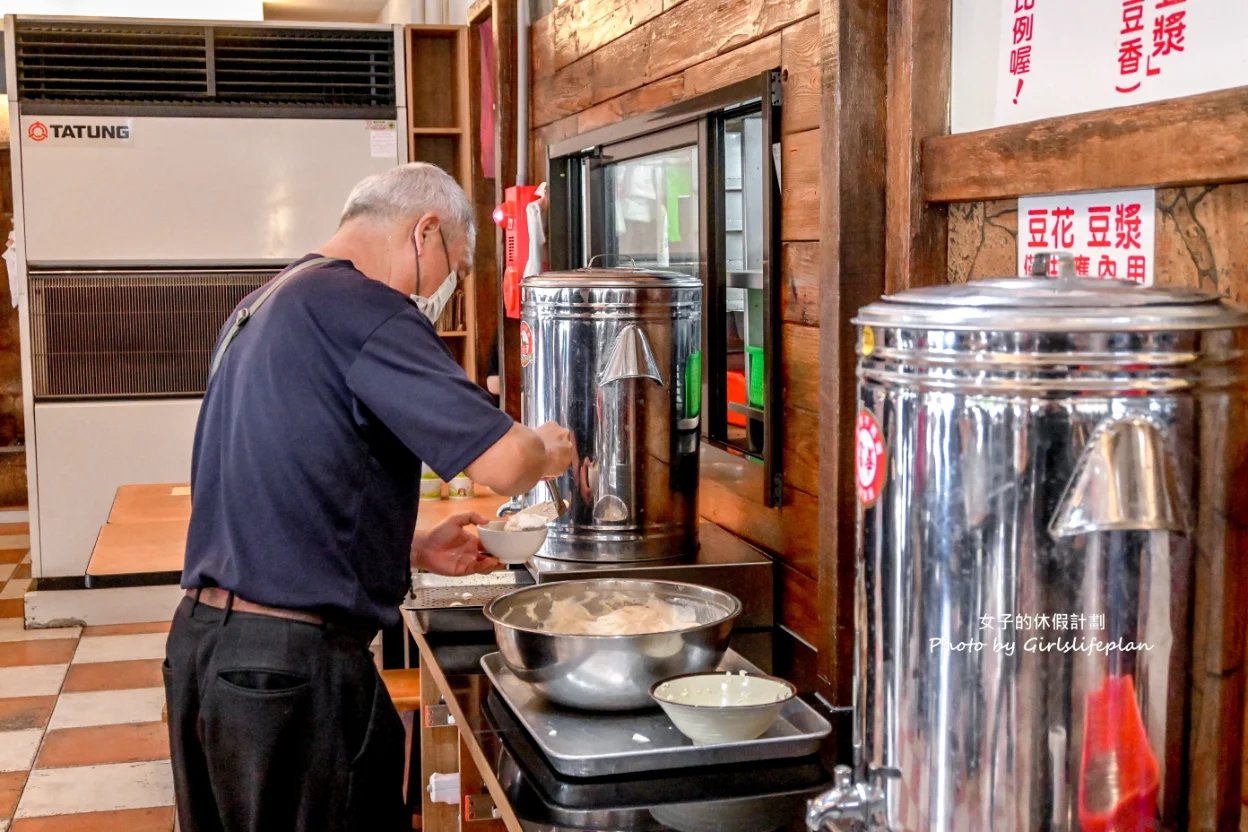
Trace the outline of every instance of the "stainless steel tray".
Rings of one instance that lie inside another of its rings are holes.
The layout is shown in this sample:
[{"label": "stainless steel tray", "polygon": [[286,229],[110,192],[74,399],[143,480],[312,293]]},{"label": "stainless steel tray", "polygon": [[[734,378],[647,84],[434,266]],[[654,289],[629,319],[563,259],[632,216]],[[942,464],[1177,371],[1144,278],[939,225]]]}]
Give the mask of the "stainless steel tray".
[{"label": "stainless steel tray", "polygon": [[448,577],[418,572],[413,573],[412,590],[402,605],[402,609],[414,611],[420,632],[492,632],[493,626],[483,614],[483,606],[496,597],[519,587],[533,584],[534,580],[528,572],[522,569],[510,569],[482,575]]},{"label": "stainless steel tray", "polygon": [[[596,713],[571,710],[550,703],[516,677],[496,652],[481,659],[482,667],[498,692],[557,772],[572,777],[592,777],[799,757],[814,754],[831,730],[830,724],[809,705],[797,697],[789,702],[767,732],[756,740],[698,746],[678,731],[660,708],[624,713]],[[758,669],[730,649],[718,667],[721,672],[744,670],[758,674]]]}]

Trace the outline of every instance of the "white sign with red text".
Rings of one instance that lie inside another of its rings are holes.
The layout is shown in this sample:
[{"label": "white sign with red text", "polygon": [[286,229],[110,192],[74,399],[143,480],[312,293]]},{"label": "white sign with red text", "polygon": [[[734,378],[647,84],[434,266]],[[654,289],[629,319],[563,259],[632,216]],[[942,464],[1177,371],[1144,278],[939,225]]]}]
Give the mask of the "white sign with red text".
[{"label": "white sign with red text", "polygon": [[[1021,275],[1030,274],[1034,254],[1044,252],[1070,252],[1074,254],[1076,272],[1078,276],[1130,280],[1146,287],[1153,284],[1155,253],[1155,191],[1149,189],[1020,198],[1018,218],[1018,268]],[[1050,261],[1050,274],[1056,275],[1058,263],[1056,257]]]},{"label": "white sign with red text", "polygon": [[1234,87],[1248,84],[1248,2],[1238,0],[998,0],[1003,3],[995,123],[1005,125],[1070,114],[1131,105]]}]

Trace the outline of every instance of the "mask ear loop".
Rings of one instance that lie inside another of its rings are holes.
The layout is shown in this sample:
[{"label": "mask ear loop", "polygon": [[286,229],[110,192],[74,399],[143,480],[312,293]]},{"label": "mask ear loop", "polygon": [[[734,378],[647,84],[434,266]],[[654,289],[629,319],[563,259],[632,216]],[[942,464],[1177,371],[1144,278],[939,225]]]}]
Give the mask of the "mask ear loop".
[{"label": "mask ear loop", "polygon": [[417,237],[414,230],[412,238],[416,277],[415,295],[420,296],[421,292],[420,280],[421,276],[421,270],[419,257],[420,255],[419,248],[417,244]]}]

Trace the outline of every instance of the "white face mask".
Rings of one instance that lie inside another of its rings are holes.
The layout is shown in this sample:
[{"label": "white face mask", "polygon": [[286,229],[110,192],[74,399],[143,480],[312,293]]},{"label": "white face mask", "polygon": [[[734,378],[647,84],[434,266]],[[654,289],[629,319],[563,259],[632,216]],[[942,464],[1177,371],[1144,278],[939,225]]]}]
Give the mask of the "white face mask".
[{"label": "white face mask", "polygon": [[[453,296],[457,283],[457,272],[452,270],[433,295],[427,298],[416,294],[410,296],[419,311],[426,315],[431,323],[436,323]],[[419,288],[420,273],[419,252],[414,250],[417,273],[417,287]],[[449,264],[449,250],[440,228],[439,233]]]},{"label": "white face mask", "polygon": [[411,298],[418,309],[432,322],[436,323],[453,296],[457,283],[457,273],[452,271],[435,292],[428,298],[413,294]]}]

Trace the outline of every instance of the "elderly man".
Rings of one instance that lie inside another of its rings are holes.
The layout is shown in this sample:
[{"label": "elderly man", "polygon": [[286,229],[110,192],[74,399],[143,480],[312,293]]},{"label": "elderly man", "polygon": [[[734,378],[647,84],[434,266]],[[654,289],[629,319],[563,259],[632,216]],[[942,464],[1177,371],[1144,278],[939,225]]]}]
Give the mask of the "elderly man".
[{"label": "elderly man", "polygon": [[195,438],[192,477],[193,508],[182,581],[188,593],[176,613],[167,646],[165,677],[178,816],[182,832],[254,832],[411,829],[401,800],[404,729],[373,664],[368,645],[380,628],[397,622],[413,565],[445,574],[463,574],[496,568],[463,526],[486,518],[461,514],[423,534],[414,535],[422,461],[446,479],[462,472],[504,494],[517,495],[567,468],[573,456],[567,432],[554,424],[530,431],[496,408],[454,361],[432,326],[469,264],[475,236],[472,206],[453,179],[433,165],[411,164],[363,180],[349,196],[336,235],[241,303],[218,339]]}]

